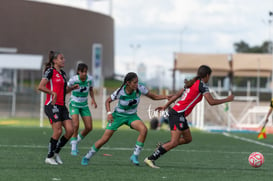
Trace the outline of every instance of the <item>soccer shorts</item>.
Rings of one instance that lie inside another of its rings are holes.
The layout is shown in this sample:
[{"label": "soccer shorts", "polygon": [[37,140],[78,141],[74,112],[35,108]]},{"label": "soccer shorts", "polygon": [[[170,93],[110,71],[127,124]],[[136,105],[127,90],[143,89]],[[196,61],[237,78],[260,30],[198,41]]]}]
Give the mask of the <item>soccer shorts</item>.
[{"label": "soccer shorts", "polygon": [[69,120],[71,120],[70,115],[69,117],[69,113],[66,107],[67,106],[56,105],[48,104],[50,105],[45,105],[45,112],[48,117],[51,124],[54,122]]},{"label": "soccer shorts", "polygon": [[84,107],[76,107],[70,104],[69,105],[69,109],[70,115],[75,115],[73,114],[81,115],[81,117],[90,116],[91,116],[91,113],[88,106]]},{"label": "soccer shorts", "polygon": [[113,121],[112,122],[108,122],[106,129],[112,130],[116,131],[119,127],[125,124],[131,127],[131,123],[137,120],[141,120],[138,116],[137,114],[128,115],[122,114],[115,112],[112,113],[113,119]]},{"label": "soccer shorts", "polygon": [[183,113],[177,113],[175,110],[171,109],[170,108],[169,115],[169,121],[170,129],[173,130],[177,130],[177,129],[181,131],[183,131],[189,128],[187,120]]}]

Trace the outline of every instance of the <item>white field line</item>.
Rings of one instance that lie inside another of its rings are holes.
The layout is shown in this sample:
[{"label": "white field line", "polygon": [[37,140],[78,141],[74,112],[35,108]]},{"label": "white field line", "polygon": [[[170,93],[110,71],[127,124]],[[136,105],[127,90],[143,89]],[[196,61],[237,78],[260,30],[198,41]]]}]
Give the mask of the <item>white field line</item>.
[{"label": "white field line", "polygon": [[247,142],[253,143],[259,145],[265,146],[266,147],[273,148],[273,145],[269,144],[254,140],[242,137],[236,136],[237,135],[232,135],[228,133],[225,133],[224,131],[223,135],[229,137],[239,140],[241,140]]},{"label": "white field line", "polygon": [[[185,152],[192,153],[190,152],[201,153],[207,153],[224,154],[249,154],[249,152],[243,152],[225,151],[206,150],[193,150],[195,149],[185,150],[182,148],[185,146],[180,146],[180,149],[179,147],[170,151],[175,152]],[[35,149],[47,149],[49,148],[45,145],[46,146],[38,145],[6,145],[0,144],[0,148],[18,148],[25,149],[23,148],[30,149],[28,148]],[[126,151],[132,151],[134,150],[133,146],[132,148],[118,147],[102,147],[101,150],[107,150]],[[145,148],[142,150],[154,152],[153,151],[156,149],[154,148]],[[86,147],[80,147],[80,149],[87,150],[89,150],[91,147],[92,146],[88,147],[84,146]],[[271,148],[273,148],[273,145],[265,144],[264,143],[260,145],[266,145]],[[63,148],[66,149],[70,149],[69,145]],[[229,136],[224,134],[224,135],[229,137],[233,137],[234,136],[230,135]],[[251,140],[249,142],[253,141],[255,140]],[[237,139],[241,138],[239,137],[240,138],[235,138]],[[257,144],[260,143],[259,141]],[[243,139],[245,139],[244,137]]]}]

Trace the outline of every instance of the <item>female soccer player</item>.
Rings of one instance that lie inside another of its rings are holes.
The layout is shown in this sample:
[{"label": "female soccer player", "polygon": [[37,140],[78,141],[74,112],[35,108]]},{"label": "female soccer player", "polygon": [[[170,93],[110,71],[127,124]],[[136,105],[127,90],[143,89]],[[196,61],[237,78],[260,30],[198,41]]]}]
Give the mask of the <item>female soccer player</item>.
[{"label": "female soccer player", "polygon": [[[90,159],[104,144],[108,142],[108,141],[112,136],[115,131],[121,126],[125,124],[138,131],[139,133],[136,143],[134,151],[130,158],[131,162],[136,165],[139,165],[138,157],[144,145],[147,133],[147,128],[140,118],[138,117],[137,112],[137,108],[140,101],[140,97],[142,94],[154,100],[159,100],[166,99],[167,96],[160,95],[156,95],[152,93],[144,86],[138,83],[138,78],[136,73],[130,72],[125,76],[124,81],[120,88],[118,89],[106,100],[105,105],[106,106],[108,123],[105,131],[102,137],[98,140],[93,145],[87,154],[83,158],[81,164],[87,166]],[[119,100],[118,103],[113,112],[111,112],[110,107],[110,103],[115,100]]]},{"label": "female soccer player", "polygon": [[[66,93],[74,89],[78,88],[78,85],[67,88],[66,74],[62,69],[64,66],[65,60],[63,54],[59,52],[50,51],[49,55],[49,59],[45,66],[44,75],[40,82],[38,89],[39,90],[47,94],[45,102],[45,112],[48,117],[52,127],[53,133],[50,139],[48,147],[48,154],[46,160],[45,158],[45,163],[53,165],[63,164],[63,163],[59,155],[61,149],[67,142],[73,134],[73,127],[72,122],[69,116],[69,113],[65,105],[65,97]],[[62,125],[65,129],[65,133],[61,138],[62,132]]]},{"label": "female soccer player", "polygon": [[[75,156],[78,155],[78,151],[77,146],[80,141],[91,131],[92,131],[92,120],[91,113],[88,106],[88,93],[90,94],[91,100],[91,105],[94,105],[95,109],[97,106],[94,96],[93,87],[93,78],[89,75],[87,73],[88,69],[87,65],[83,63],[79,63],[77,69],[77,75],[76,75],[69,79],[68,86],[71,87],[77,85],[79,85],[79,89],[77,89],[73,90],[71,94],[69,107],[70,115],[72,116],[72,120],[74,128],[74,132],[71,139],[71,155]],[[79,125],[79,114],[80,114],[83,120],[84,124],[84,129],[78,135]]]},{"label": "female soccer player", "polygon": [[190,131],[186,117],[190,114],[195,105],[202,100],[203,96],[204,96],[210,105],[216,105],[227,102],[232,101],[234,98],[233,94],[224,99],[214,99],[210,93],[207,84],[210,78],[211,72],[211,68],[205,65],[199,67],[196,77],[189,81],[185,81],[185,87],[181,90],[175,95],[162,107],[155,108],[158,110],[165,110],[171,103],[175,101],[180,97],[181,97],[179,101],[175,104],[169,112],[169,123],[171,131],[171,140],[161,145],[155,150],[153,154],[146,158],[145,158],[144,162],[151,168],[159,168],[154,163],[160,156],[179,145],[191,143],[192,139],[191,133]]}]

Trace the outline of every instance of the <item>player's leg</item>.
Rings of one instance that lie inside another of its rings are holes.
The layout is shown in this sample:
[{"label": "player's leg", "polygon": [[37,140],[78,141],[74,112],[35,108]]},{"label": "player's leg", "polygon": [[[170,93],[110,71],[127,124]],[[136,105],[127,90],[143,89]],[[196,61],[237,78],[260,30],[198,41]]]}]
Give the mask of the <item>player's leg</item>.
[{"label": "player's leg", "polygon": [[112,130],[106,129],[102,137],[93,144],[91,148],[88,152],[83,158],[81,164],[84,165],[88,165],[88,163],[91,157],[93,157],[105,143],[107,143],[112,136],[115,131],[116,130]]},{"label": "player's leg", "polygon": [[58,113],[59,111],[57,106],[54,106],[50,104],[51,105],[45,105],[45,112],[49,119],[50,123],[52,127],[53,132],[48,145],[48,154],[45,160],[45,163],[53,165],[58,165],[58,164],[54,158],[54,153],[56,149],[58,141],[62,133],[62,123],[63,122],[59,121],[59,117]]},{"label": "player's leg", "polygon": [[140,120],[137,120],[133,121],[130,125],[133,129],[137,130],[139,133],[136,143],[134,151],[130,158],[130,160],[131,160],[133,164],[138,165],[139,165],[138,157],[144,145],[144,144],[147,134],[148,129],[147,128],[144,123]]},{"label": "player's leg", "polygon": [[46,160],[45,158],[45,163],[53,165],[58,165],[58,164],[55,159],[54,155],[57,145],[59,139],[62,133],[62,123],[60,122],[50,122],[53,124],[51,124],[53,132],[53,133],[50,139],[48,146],[48,154]]},{"label": "player's leg", "polygon": [[179,138],[179,145],[185,144],[189,144],[192,140],[191,132],[189,128],[183,131],[182,132],[182,137]]},{"label": "player's leg", "polygon": [[56,150],[55,151],[55,155],[56,161],[60,164],[62,164],[62,162],[59,156],[59,152],[61,151],[62,147],[64,147],[71,137],[73,133],[74,129],[73,128],[73,124],[71,119],[69,115],[69,113],[66,107],[65,106],[61,106],[60,109],[60,118],[62,121],[62,126],[63,126],[65,130],[65,134],[61,137],[57,144]]},{"label": "player's leg", "polygon": [[79,127],[79,114],[73,114],[71,115],[74,129],[71,139],[70,143],[71,145],[71,155],[76,156],[78,154],[77,143],[77,139]]},{"label": "player's leg", "polygon": [[80,109],[80,114],[83,120],[84,125],[84,129],[77,135],[77,143],[79,143],[91,130],[92,132],[93,127],[92,124],[92,120],[91,113],[88,107],[85,107]]},{"label": "player's leg", "polygon": [[54,156],[57,162],[57,163],[62,164],[63,164],[63,163],[59,155],[60,151],[61,151],[62,147],[64,147],[71,137],[73,133],[73,127],[72,120],[70,119],[66,119],[68,120],[63,121],[63,126],[65,129],[65,133],[60,139],[57,144],[57,145]]}]

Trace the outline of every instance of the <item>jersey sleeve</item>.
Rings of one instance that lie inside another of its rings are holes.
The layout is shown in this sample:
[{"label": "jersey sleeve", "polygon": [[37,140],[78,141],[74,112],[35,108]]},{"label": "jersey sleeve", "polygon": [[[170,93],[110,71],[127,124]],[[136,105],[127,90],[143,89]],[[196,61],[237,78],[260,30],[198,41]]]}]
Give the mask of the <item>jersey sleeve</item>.
[{"label": "jersey sleeve", "polygon": [[91,87],[95,86],[92,84],[94,84],[93,81],[93,77],[90,75],[88,75],[88,80],[90,83],[90,87]]},{"label": "jersey sleeve", "polygon": [[[115,100],[119,98],[120,97],[120,93],[119,89],[120,89],[120,88],[115,91],[110,95],[111,99],[111,100]],[[118,92],[119,92],[119,93],[118,94]]]},{"label": "jersey sleeve", "polygon": [[141,93],[141,94],[145,95],[150,91],[143,85],[140,84],[139,83],[138,88]]},{"label": "jersey sleeve", "polygon": [[53,73],[53,69],[51,68],[50,68],[46,70],[43,76],[43,78],[47,78],[45,79],[50,80],[52,77]]},{"label": "jersey sleeve", "polygon": [[74,76],[70,78],[68,82],[68,87],[72,87],[74,85],[76,78],[75,80],[75,76]]},{"label": "jersey sleeve", "polygon": [[200,81],[199,87],[199,91],[204,95],[204,94],[209,93],[209,89],[207,85],[208,84],[203,83],[205,82]]}]

